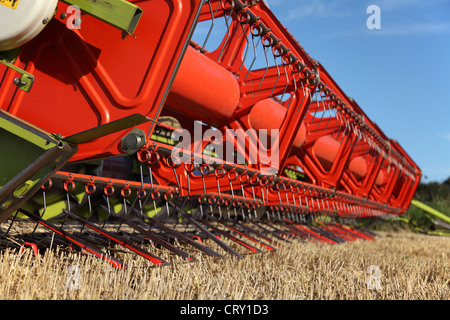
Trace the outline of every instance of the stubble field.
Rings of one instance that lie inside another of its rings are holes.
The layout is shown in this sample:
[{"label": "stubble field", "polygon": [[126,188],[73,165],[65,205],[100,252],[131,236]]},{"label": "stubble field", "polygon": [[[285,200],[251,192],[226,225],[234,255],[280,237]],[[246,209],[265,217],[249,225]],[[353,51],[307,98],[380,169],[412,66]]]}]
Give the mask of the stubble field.
[{"label": "stubble field", "polygon": [[28,247],[21,252],[6,250],[0,254],[0,297],[4,300],[240,300],[408,300],[450,299],[450,238],[428,236],[405,231],[394,232],[379,231],[376,241],[355,241],[336,245],[293,242],[275,252],[247,255],[242,259],[232,258],[214,260],[208,257],[200,257],[199,261],[190,263],[172,258],[170,266],[155,267],[146,261],[137,259],[132,254],[122,257],[129,266],[126,270],[115,269],[102,261],[87,255],[55,249],[46,252],[38,258]]}]

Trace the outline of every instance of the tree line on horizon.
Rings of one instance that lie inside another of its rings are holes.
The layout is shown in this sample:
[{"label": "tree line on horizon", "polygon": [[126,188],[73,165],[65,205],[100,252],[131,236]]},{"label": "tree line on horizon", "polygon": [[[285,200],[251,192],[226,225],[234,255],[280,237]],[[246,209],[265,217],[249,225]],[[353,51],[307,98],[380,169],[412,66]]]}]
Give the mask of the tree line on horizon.
[{"label": "tree line on horizon", "polygon": [[425,203],[429,203],[444,202],[450,206],[450,177],[445,180],[446,181],[440,182],[433,181],[429,182],[421,182],[418,187],[414,196],[414,199]]}]

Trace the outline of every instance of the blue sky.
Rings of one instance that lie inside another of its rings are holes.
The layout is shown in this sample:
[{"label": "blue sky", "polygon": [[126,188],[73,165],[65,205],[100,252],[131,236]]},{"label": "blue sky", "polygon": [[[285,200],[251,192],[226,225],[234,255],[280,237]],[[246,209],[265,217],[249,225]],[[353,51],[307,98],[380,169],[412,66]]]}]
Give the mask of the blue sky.
[{"label": "blue sky", "polygon": [[[312,57],[320,62],[336,81],[345,93],[356,100],[372,121],[376,122],[386,135],[398,141],[423,172],[422,182],[435,181],[442,181],[450,177],[450,0],[380,0],[376,1],[352,0],[267,0],[269,7]],[[366,11],[369,5],[378,5],[381,12],[381,29],[368,29],[366,23],[370,15]]]}]

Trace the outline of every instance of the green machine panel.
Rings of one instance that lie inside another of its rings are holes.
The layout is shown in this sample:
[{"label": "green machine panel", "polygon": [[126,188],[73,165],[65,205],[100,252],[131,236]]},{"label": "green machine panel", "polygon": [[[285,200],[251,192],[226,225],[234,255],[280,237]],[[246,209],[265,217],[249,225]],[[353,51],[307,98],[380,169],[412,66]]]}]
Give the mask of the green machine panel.
[{"label": "green machine panel", "polygon": [[77,148],[57,139],[50,134],[0,109],[0,219],[0,223],[4,221],[22,205],[58,170],[76,153]]}]

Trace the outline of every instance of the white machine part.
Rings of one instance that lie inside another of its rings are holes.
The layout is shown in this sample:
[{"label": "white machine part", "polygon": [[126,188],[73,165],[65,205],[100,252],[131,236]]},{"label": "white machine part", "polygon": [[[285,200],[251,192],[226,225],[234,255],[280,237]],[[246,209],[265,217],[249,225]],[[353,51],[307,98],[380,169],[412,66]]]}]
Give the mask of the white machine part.
[{"label": "white machine part", "polygon": [[59,0],[0,0],[0,51],[7,51],[21,46],[29,41],[39,34],[47,24],[53,17]]}]

